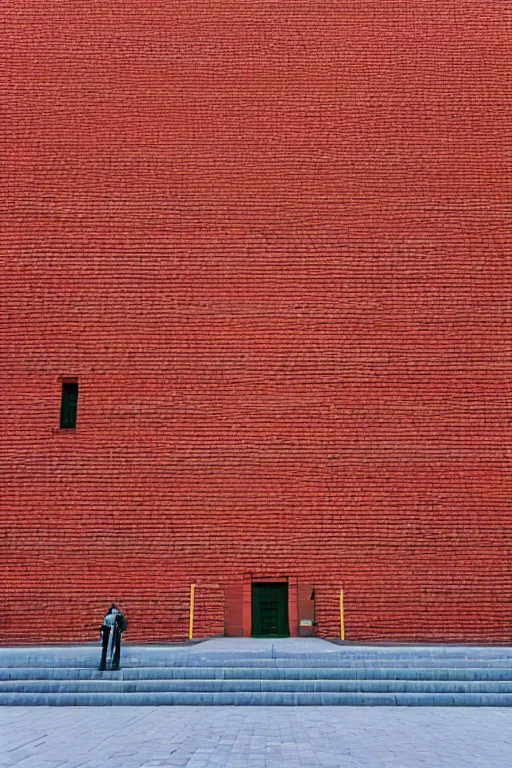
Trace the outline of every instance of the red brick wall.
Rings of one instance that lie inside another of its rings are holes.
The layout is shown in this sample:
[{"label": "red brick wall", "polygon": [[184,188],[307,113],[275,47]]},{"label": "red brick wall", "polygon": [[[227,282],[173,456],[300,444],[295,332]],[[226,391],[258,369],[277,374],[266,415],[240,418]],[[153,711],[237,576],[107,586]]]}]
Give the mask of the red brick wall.
[{"label": "red brick wall", "polygon": [[[1,137],[7,160],[0,262],[2,274],[1,457],[2,484],[0,641],[94,640],[105,608],[117,599],[131,621],[127,639],[167,640],[187,637],[189,584],[198,583],[198,633],[216,633],[223,626],[222,589],[239,590],[247,573],[294,579],[316,586],[318,630],[327,637],[338,632],[338,589],[344,585],[347,639],[508,641],[512,639],[511,391],[510,130],[510,4],[505,2],[404,0],[201,2],[108,0],[74,3],[7,0],[3,5],[3,56],[7,106]],[[60,380],[65,375],[80,377],[78,427],[73,434],[59,432]]]}]

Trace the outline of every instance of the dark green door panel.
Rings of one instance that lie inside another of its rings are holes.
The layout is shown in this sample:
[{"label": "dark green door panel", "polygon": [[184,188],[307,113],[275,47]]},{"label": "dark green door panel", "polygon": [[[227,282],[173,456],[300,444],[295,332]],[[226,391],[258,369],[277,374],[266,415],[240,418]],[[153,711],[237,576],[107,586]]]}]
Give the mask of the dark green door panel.
[{"label": "dark green door panel", "polygon": [[252,587],[252,637],[289,637],[288,613],[288,583],[254,583]]}]

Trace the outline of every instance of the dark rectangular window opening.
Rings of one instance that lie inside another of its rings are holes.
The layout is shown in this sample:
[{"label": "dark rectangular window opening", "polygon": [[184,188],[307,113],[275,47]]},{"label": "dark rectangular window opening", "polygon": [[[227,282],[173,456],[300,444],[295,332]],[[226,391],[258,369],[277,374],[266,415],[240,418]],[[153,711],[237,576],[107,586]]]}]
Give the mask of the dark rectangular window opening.
[{"label": "dark rectangular window opening", "polygon": [[60,419],[60,429],[76,429],[78,394],[78,382],[63,382],[62,387],[61,412]]}]

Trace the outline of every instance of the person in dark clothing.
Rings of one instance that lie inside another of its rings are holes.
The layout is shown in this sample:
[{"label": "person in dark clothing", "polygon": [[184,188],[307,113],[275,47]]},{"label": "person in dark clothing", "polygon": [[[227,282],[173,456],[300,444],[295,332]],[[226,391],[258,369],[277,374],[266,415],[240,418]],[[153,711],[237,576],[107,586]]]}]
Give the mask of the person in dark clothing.
[{"label": "person in dark clothing", "polygon": [[100,628],[100,634],[102,641],[102,652],[99,670],[102,671],[106,670],[107,658],[107,654],[111,662],[111,670],[119,670],[122,633],[126,630],[127,626],[126,619],[116,605],[112,604],[104,618],[102,626]]}]

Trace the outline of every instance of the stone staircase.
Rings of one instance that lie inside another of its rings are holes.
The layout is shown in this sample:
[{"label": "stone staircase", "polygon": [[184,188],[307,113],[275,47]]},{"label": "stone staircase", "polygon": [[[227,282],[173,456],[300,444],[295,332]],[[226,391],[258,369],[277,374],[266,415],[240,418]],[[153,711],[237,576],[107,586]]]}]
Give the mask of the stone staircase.
[{"label": "stone staircase", "polygon": [[301,653],[299,644],[286,651],[268,647],[264,650],[247,652],[234,645],[233,652],[209,652],[206,643],[190,648],[138,646],[125,648],[120,672],[96,670],[98,652],[97,648],[0,649],[0,705],[100,706],[107,705],[247,705],[446,706],[512,706],[512,648],[482,648],[442,646],[394,647],[338,646],[327,643],[329,651]]}]

